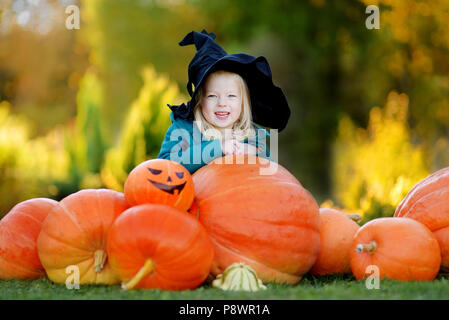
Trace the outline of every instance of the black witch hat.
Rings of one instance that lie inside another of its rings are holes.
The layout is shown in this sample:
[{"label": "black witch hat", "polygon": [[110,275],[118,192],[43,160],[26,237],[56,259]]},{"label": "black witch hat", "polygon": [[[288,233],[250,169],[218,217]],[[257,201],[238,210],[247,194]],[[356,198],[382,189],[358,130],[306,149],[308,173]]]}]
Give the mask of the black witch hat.
[{"label": "black witch hat", "polygon": [[188,103],[177,106],[168,105],[173,112],[175,118],[188,119],[193,121],[193,110],[196,100],[194,88],[199,88],[208,75],[213,72],[219,70],[224,70],[233,72],[241,75],[246,82],[249,88],[252,111],[252,117],[254,122],[265,127],[274,128],[280,131],[284,129],[290,116],[290,110],[285,96],[280,88],[273,84],[271,70],[265,57],[261,56],[257,57],[242,53],[234,54],[227,54],[215,40],[215,34],[204,31],[200,32],[193,31],[187,34],[182,41],[178,42],[180,46],[195,44],[197,51],[188,68],[188,78],[187,89],[191,98]]}]

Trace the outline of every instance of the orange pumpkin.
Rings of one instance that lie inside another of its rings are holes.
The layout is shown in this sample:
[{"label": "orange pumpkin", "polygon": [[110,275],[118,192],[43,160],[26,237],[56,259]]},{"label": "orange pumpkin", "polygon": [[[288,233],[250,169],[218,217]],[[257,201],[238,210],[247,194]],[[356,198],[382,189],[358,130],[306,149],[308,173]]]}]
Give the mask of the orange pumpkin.
[{"label": "orange pumpkin", "polygon": [[438,273],[441,260],[440,248],[436,239],[430,230],[422,224],[414,220],[407,218],[400,218],[388,217],[375,219],[368,222],[359,229],[356,234],[350,252],[350,261],[351,269],[356,279],[361,279],[370,275],[372,271],[367,268],[370,266],[377,266],[379,270],[379,278],[386,278],[404,281],[418,280],[417,281],[433,280]]},{"label": "orange pumpkin", "polygon": [[187,211],[193,202],[194,194],[194,187],[191,175],[187,169],[179,163],[165,159],[153,159],[144,162],[135,167],[130,173],[125,183],[124,190],[125,197],[130,206],[148,203],[157,204],[165,204],[170,205],[183,211]]},{"label": "orange pumpkin", "polygon": [[193,217],[198,218],[199,212],[199,206],[198,201],[195,197],[194,199],[191,206],[187,211],[187,212],[193,216]]},{"label": "orange pumpkin", "polygon": [[351,217],[337,210],[328,208],[320,208],[321,227],[320,228],[320,250],[316,261],[309,273],[316,275],[337,274],[350,274],[351,270],[349,260],[349,255],[353,240],[355,234],[359,228],[359,225],[351,219]]},{"label": "orange pumpkin", "polygon": [[394,217],[407,217],[418,221],[424,224],[433,232],[439,243],[442,257],[441,268],[444,271],[449,271],[449,168],[444,168],[430,175],[419,182],[412,188],[401,202],[396,209]]},{"label": "orange pumpkin", "polygon": [[77,192],[61,200],[58,207],[50,213],[44,222],[37,242],[39,256],[50,280],[59,283],[64,283],[69,275],[66,271],[67,266],[75,266],[79,267],[80,284],[88,283],[99,284],[113,284],[119,282],[118,275],[113,271],[108,262],[106,249],[108,232],[113,222],[128,206],[122,193],[113,190],[103,189],[85,189]]},{"label": "orange pumpkin", "polygon": [[271,175],[260,175],[263,164],[249,155],[238,156],[229,156],[225,159],[219,158],[195,172],[193,176],[199,209],[199,220],[206,228],[214,245],[215,257],[211,272],[215,276],[221,273],[234,262],[244,262],[253,268],[262,281],[273,281],[281,283],[297,283],[301,278],[313,265],[318,255],[320,238],[319,228],[320,224],[319,209],[315,200],[309,192],[301,186],[297,179],[279,164],[276,172]]},{"label": "orange pumpkin", "polygon": [[179,290],[196,288],[208,277],[213,258],[213,250],[211,242],[205,230],[197,220],[184,212],[167,205],[154,204],[146,204],[133,207],[124,212],[115,222],[110,231],[108,241],[108,253],[110,263],[120,276],[122,280],[124,289],[139,288],[156,288],[168,290]]},{"label": "orange pumpkin", "polygon": [[37,239],[42,227],[42,223],[52,209],[59,204],[58,202],[47,198],[34,198],[20,203],[13,207],[0,222],[0,279],[33,279],[45,276],[45,271],[38,257],[37,244]]}]

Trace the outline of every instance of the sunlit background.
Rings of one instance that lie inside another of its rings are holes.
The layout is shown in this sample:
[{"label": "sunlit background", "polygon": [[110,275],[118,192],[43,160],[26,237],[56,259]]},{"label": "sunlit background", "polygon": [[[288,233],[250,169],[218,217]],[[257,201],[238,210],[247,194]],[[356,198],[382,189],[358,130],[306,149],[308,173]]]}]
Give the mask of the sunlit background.
[{"label": "sunlit background", "polygon": [[[292,110],[291,121],[279,137],[279,160],[315,197],[319,204],[363,213],[366,219],[392,215],[396,206],[415,183],[432,172],[449,165],[449,1],[385,0],[376,1],[278,0],[235,0],[217,1],[195,0],[0,0],[0,217],[19,202],[34,197],[50,197],[58,200],[81,189],[106,187],[121,190],[128,173],[137,164],[158,154],[161,142],[170,123],[167,103],[174,104],[187,101],[187,67],[195,51],[194,46],[179,47],[177,43],[191,30],[214,32],[217,40],[228,53],[243,52],[267,57],[272,69],[274,81],[284,90]],[[373,4],[380,8],[380,29],[368,30],[365,25],[367,6]],[[66,29],[66,8],[71,5],[80,7],[80,29]]]}]

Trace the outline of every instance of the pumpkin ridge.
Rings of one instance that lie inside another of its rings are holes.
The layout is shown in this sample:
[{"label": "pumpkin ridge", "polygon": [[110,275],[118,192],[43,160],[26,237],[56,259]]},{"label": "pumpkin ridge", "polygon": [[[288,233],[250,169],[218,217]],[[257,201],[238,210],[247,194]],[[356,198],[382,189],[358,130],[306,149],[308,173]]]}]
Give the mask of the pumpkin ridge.
[{"label": "pumpkin ridge", "polygon": [[[191,244],[195,243],[198,239],[197,240],[198,234],[199,236],[201,232],[200,232],[198,228],[198,230],[194,237],[191,238],[189,242],[188,240],[188,246],[185,246],[190,248],[191,246]],[[171,264],[177,260],[181,258],[186,254],[190,252],[186,251],[185,251],[181,254],[176,256],[176,258],[170,259],[170,264]],[[157,246],[155,251],[157,251],[157,250],[159,246]],[[163,262],[159,262],[163,264],[165,263]]]},{"label": "pumpkin ridge", "polygon": [[[398,259],[393,256],[382,253],[383,252],[378,250],[380,249],[378,247],[375,253],[377,256],[381,256],[381,258],[388,261],[388,263],[383,263],[382,269],[389,271],[388,273],[392,274],[391,273],[391,267],[389,267],[393,264],[400,266],[398,267],[404,266],[404,263],[399,262]],[[416,270],[429,270],[429,268],[418,266],[415,263],[414,268],[416,273]],[[407,265],[407,269],[412,279],[415,279],[409,265]],[[376,257],[376,260],[378,260],[378,257]],[[385,274],[388,272],[382,272]],[[375,265],[377,266],[378,265],[374,264]]]},{"label": "pumpkin ridge", "polygon": [[[95,262],[93,257],[90,257],[86,259],[77,263],[77,265],[82,263],[86,261],[89,261],[88,266],[89,267],[85,269],[86,271],[82,274],[80,274],[80,283],[84,281],[84,277],[85,279],[88,275],[90,270],[93,269],[93,266]],[[98,283],[97,282],[98,273],[94,272],[95,276],[94,283]],[[66,268],[61,268],[64,269]]]},{"label": "pumpkin ridge", "polygon": [[155,270],[154,274],[158,273],[157,274],[157,276],[162,278],[166,281],[169,282],[176,284],[182,284],[182,283],[187,281],[190,282],[196,282],[198,279],[202,280],[203,278],[203,276],[199,276],[196,278],[190,278],[186,280],[185,278],[184,278],[180,280],[174,280],[173,278],[167,277],[164,273],[159,270],[160,271],[156,271],[156,267]]},{"label": "pumpkin ridge", "polygon": [[[80,272],[79,278],[80,282],[80,283],[84,283],[84,278],[87,277],[88,274],[90,269],[93,266],[94,262],[93,258],[88,257],[87,259],[81,260],[74,264],[72,265],[76,265],[80,270],[79,265],[80,264],[81,264],[92,259],[92,262],[87,265],[90,267],[86,268],[86,271],[82,273]],[[65,273],[67,266],[63,266],[65,267],[56,268],[52,268],[51,272],[54,273]],[[97,279],[95,276],[95,281],[93,282],[87,282],[90,283],[96,283]]]},{"label": "pumpkin ridge", "polygon": [[[394,264],[399,266],[399,267],[403,266],[403,263],[401,263],[395,259],[396,258],[384,254],[380,251],[378,249],[379,249],[378,247],[376,251],[375,254],[377,255],[382,257],[380,258],[387,260],[389,263],[383,265],[383,269],[388,271],[388,273],[391,273],[390,264]],[[376,260],[378,260],[377,257]],[[386,273],[385,271],[384,274]]]},{"label": "pumpkin ridge", "polygon": [[[312,224],[312,223],[304,225],[300,225],[285,223],[286,222],[283,223],[279,221],[262,220],[258,219],[252,219],[252,221],[255,221],[265,223],[274,226],[294,228],[299,229],[298,232],[302,231],[300,230],[305,230],[309,232],[317,233],[319,236],[319,229],[315,228]],[[248,218],[243,218],[249,220],[251,220]]]},{"label": "pumpkin ridge", "polygon": [[[222,237],[217,237],[214,243],[218,244],[222,247],[226,248],[230,247],[234,250],[228,250],[237,255],[237,252],[239,252],[238,255],[242,257],[246,257],[252,261],[257,262],[265,267],[283,274],[292,275],[296,275],[290,271],[283,270],[283,267],[279,265],[280,266],[273,265],[273,260],[271,264],[267,263],[267,262],[262,264],[258,259],[265,260],[262,255],[256,255],[252,254],[251,248],[245,247],[241,248],[244,250],[239,250],[238,248],[232,247],[232,242],[227,240]],[[297,260],[303,260],[298,258],[308,254],[312,250],[307,247],[303,247],[301,248],[296,248],[299,250],[289,250],[290,257],[294,257]],[[301,262],[301,264],[297,265],[296,270],[301,269],[305,263]],[[310,267],[310,270],[313,266],[313,263]],[[265,243],[265,245],[269,245],[269,243]],[[246,240],[251,239],[250,237]],[[319,238],[319,235],[316,236]]]},{"label": "pumpkin ridge", "polygon": [[90,243],[92,246],[92,248],[95,248],[95,246],[93,246],[94,241],[88,236],[88,232],[85,231],[81,226],[78,221],[77,217],[70,212],[66,207],[64,203],[61,200],[60,204],[63,211],[78,228],[80,231],[85,237],[87,241],[86,242]]},{"label": "pumpkin ridge", "polygon": [[[320,231],[313,227],[314,224],[313,221],[305,225],[292,224],[292,221],[283,221],[269,220],[269,216],[265,221],[265,219],[261,219],[254,216],[246,217],[248,216],[241,216],[233,219],[249,220],[250,222],[255,221],[257,222],[269,224],[275,226],[286,226],[299,228],[303,228],[314,231],[318,232]],[[216,217],[225,218],[226,218],[226,214],[216,214]],[[209,199],[205,200],[203,201],[209,201]]]},{"label": "pumpkin ridge", "polygon": [[[154,271],[152,274],[151,274],[146,277],[153,275],[151,276],[156,276],[156,272],[158,277],[169,283],[176,285],[181,284],[181,286],[183,282],[187,282],[184,280],[177,281],[172,279],[174,278],[167,277],[160,272],[161,271],[156,271],[156,267]],[[203,277],[199,278],[197,279],[203,279],[201,278]],[[186,281],[191,281],[190,279]]]},{"label": "pumpkin ridge", "polygon": [[408,214],[411,210],[416,204],[417,203],[433,195],[437,192],[441,192],[444,191],[449,190],[449,186],[447,187],[439,188],[423,195],[418,199],[415,199],[415,200],[412,204],[408,205],[408,208],[402,216],[403,217]]},{"label": "pumpkin ridge", "polygon": [[[399,266],[404,265],[399,262],[395,261],[395,260],[393,257],[382,254],[381,255],[383,258],[384,259],[388,260],[389,263],[393,262],[394,264],[399,265]],[[407,269],[408,273],[413,281],[416,280],[412,271],[409,265],[407,265]],[[429,270],[429,268],[419,266],[415,266],[415,271],[420,270]],[[384,265],[384,269],[386,269],[385,267]],[[389,270],[390,270],[389,266],[388,269]],[[388,264],[387,264],[388,266],[390,265]]]},{"label": "pumpkin ridge", "polygon": [[82,251],[88,252],[89,254],[91,253],[88,249],[84,248],[78,247],[73,246],[73,244],[66,242],[60,238],[46,231],[43,231],[41,232],[50,238],[59,242],[63,244],[79,250]]},{"label": "pumpkin ridge", "polygon": [[[203,226],[197,221],[199,225],[199,227],[196,231],[196,233],[192,235],[186,246],[188,248],[190,248],[198,239],[203,231],[205,233],[208,238],[210,238]],[[171,259],[169,259],[170,263],[171,264],[180,259],[186,254],[190,252],[186,250],[175,258]],[[157,264],[155,260],[155,270],[158,264],[163,264],[166,262],[164,261],[160,261]],[[158,244],[155,249],[155,255],[159,248],[159,244]],[[188,215],[187,217],[186,215],[186,219],[189,219]]]},{"label": "pumpkin ridge", "polygon": [[449,227],[449,223],[448,225],[444,226],[431,230],[432,233],[435,233],[441,230],[445,229]]},{"label": "pumpkin ridge", "polygon": [[102,203],[103,205],[104,201],[105,198],[100,195],[100,191],[98,190],[97,189],[95,194],[96,196],[96,204],[97,210],[94,210],[97,217],[99,217],[99,219],[101,222],[101,228],[102,230],[101,235],[102,233],[101,249],[105,251],[106,253],[106,245],[107,237],[105,234],[105,226],[106,224],[103,218],[103,215],[98,212],[101,211],[97,209],[103,208]]},{"label": "pumpkin ridge", "polygon": [[63,202],[62,200],[60,203],[60,205],[63,211],[78,228],[81,232],[82,233],[84,233],[84,231],[79,224],[78,220],[77,219],[67,208]]},{"label": "pumpkin ridge", "polygon": [[[31,273],[30,272],[30,270],[26,269],[22,266],[11,261],[7,260],[5,260],[0,254],[0,260],[5,261],[7,265],[11,265],[18,269],[27,273]],[[39,269],[41,270],[36,272],[35,271],[31,271],[33,273],[40,276],[40,275],[44,275],[45,273],[43,269]]]},{"label": "pumpkin ridge", "polygon": [[219,241],[210,236],[211,240],[218,246],[227,251],[229,251],[234,254],[242,258],[243,261],[248,261],[252,262],[256,265],[264,267],[268,269],[269,271],[290,277],[295,277],[300,279],[303,277],[283,272],[280,271],[264,264],[256,260],[250,258],[246,256],[243,256],[235,251],[233,250],[237,250],[234,248],[226,247],[222,245]]},{"label": "pumpkin ridge", "polygon": [[22,216],[26,217],[35,222],[39,224],[40,225],[43,223],[37,219],[28,212],[24,211],[22,211],[20,212]]},{"label": "pumpkin ridge", "polygon": [[[399,204],[396,210],[395,216],[403,216],[402,212],[404,207],[410,207],[414,205],[422,196],[425,196],[429,193],[424,193],[421,197],[417,199],[413,199],[418,192],[422,189],[428,187],[434,183],[438,183],[440,179],[449,178],[444,175],[449,174],[448,168],[444,168],[426,177],[420,181],[416,183],[413,187]],[[433,190],[435,191],[439,189]]]},{"label": "pumpkin ridge", "polygon": [[[166,225],[170,223],[166,217],[163,219],[161,224],[160,227],[161,230],[164,230]],[[157,242],[154,248],[153,254],[155,254],[160,250],[161,242]],[[136,218],[133,222],[136,228],[140,227],[137,224],[138,220]],[[138,239],[136,238],[135,237],[135,242],[138,248],[140,249],[140,246],[138,243]],[[166,235],[167,231],[161,235],[162,238]],[[156,267],[156,266],[157,265],[153,266]],[[138,250],[140,251],[142,250]]]},{"label": "pumpkin ridge", "polygon": [[[26,237],[26,235],[22,233],[23,234],[14,234],[14,236],[20,236],[22,240],[27,240],[25,241],[34,245],[35,243],[35,241],[34,241],[28,237]],[[12,234],[10,229],[8,228],[3,228],[3,232],[7,232],[7,235],[11,237],[12,237],[13,234]]]},{"label": "pumpkin ridge", "polygon": [[312,223],[311,223],[304,225],[299,225],[293,224],[289,221],[269,220],[260,219],[253,217],[249,218],[245,216],[240,216],[239,219],[259,222],[269,224],[275,226],[288,226],[288,227],[304,229],[312,231],[319,233],[319,232],[320,231],[313,227]]},{"label": "pumpkin ridge", "polygon": [[[410,218],[417,220],[414,216],[413,217],[413,212],[415,208],[423,207],[427,208],[427,209],[435,206],[439,204],[438,203],[434,201],[430,203],[426,204],[425,203],[427,199],[433,196],[438,193],[440,193],[449,192],[449,187],[445,187],[447,188],[443,188],[437,189],[423,196],[418,199],[406,210],[405,214],[401,215],[401,217],[405,217]],[[448,218],[448,223],[445,225],[439,226],[436,228],[440,229],[444,228],[448,226],[449,226],[449,220]],[[436,231],[436,229],[432,226],[425,224],[432,232]],[[429,214],[425,214],[421,216],[426,216]],[[421,221],[418,220],[420,223]]]},{"label": "pumpkin ridge", "polygon": [[[273,224],[271,225],[283,227],[282,226],[286,228],[297,229],[297,232],[301,232],[301,230],[306,230],[306,232],[311,232],[315,233],[319,238],[319,231],[311,227],[309,228],[306,226],[291,225],[285,224]],[[245,238],[248,240],[253,238],[249,235],[242,235],[241,233],[237,232],[232,232],[232,233],[228,230],[227,230],[223,232],[219,232],[219,231],[214,234],[218,236],[216,239],[218,240],[218,238],[226,237],[226,235],[236,235],[240,237]],[[247,220],[258,221],[255,219],[249,219]],[[296,232],[289,232],[289,234],[293,234]],[[263,242],[267,242],[263,239],[262,240]],[[224,242],[228,243],[228,240]],[[230,245],[233,242],[229,242]]]},{"label": "pumpkin ridge", "polygon": [[[236,255],[241,256],[241,253],[235,248],[229,247],[225,247],[225,246],[221,244],[219,240],[212,236],[210,236],[211,240],[212,241],[218,246],[231,252]],[[257,263],[263,265],[263,264],[251,258],[244,256],[242,256],[243,259],[248,260],[252,262]]]},{"label": "pumpkin ridge", "polygon": [[[254,190],[254,186],[250,185],[240,185],[232,188],[230,188],[225,191],[221,191],[220,193],[216,193],[212,196],[210,196],[204,199],[200,199],[199,201],[199,205],[200,205],[204,202],[202,201],[207,201],[223,195],[225,195],[239,189],[248,189],[249,187],[253,187],[250,189]],[[257,187],[261,186],[260,187],[268,185],[291,185],[297,187],[298,187],[298,185],[294,183],[290,182],[281,181],[277,182],[273,182],[259,183],[258,182]],[[306,190],[301,187],[303,191]]]}]

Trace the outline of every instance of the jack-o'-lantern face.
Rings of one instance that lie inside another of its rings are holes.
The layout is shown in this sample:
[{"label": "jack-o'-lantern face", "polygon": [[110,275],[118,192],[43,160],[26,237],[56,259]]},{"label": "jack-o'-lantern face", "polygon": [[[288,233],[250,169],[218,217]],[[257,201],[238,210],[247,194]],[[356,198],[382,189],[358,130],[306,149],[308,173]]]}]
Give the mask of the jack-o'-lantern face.
[{"label": "jack-o'-lantern face", "polygon": [[185,167],[180,164],[170,160],[162,159],[151,159],[140,164],[131,171],[125,183],[124,191],[126,200],[131,206],[148,203],[154,203],[170,205],[185,211],[191,206],[194,196],[194,190],[193,181],[191,175]]},{"label": "jack-o'-lantern face", "polygon": [[[155,169],[147,166],[148,171],[155,177],[146,179],[156,187],[165,192],[172,194],[180,194],[183,190],[186,184],[185,178],[185,172],[181,171],[182,172],[175,172],[173,178],[162,170],[160,169]],[[164,179],[167,181],[163,184]]]}]

